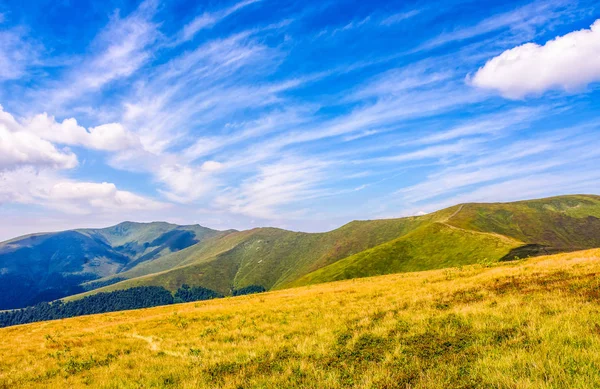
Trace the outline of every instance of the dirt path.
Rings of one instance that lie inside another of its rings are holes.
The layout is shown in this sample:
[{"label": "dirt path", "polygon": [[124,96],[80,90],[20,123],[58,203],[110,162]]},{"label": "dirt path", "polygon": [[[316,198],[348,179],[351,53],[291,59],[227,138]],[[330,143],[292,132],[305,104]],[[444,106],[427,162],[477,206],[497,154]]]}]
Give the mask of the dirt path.
[{"label": "dirt path", "polygon": [[451,215],[442,221],[444,223],[446,222],[457,215],[463,208],[464,206],[464,204],[461,204],[457,210]]},{"label": "dirt path", "polygon": [[134,338],[143,340],[147,342],[150,347],[151,350],[154,351],[159,351],[160,349],[159,345],[155,342],[153,337],[152,336],[146,337],[136,334],[135,334],[130,335]]},{"label": "dirt path", "polygon": [[474,234],[486,235],[491,236],[503,241],[514,245],[518,247],[525,244],[525,243],[510,237],[501,234],[489,232],[485,232],[473,230],[469,230],[449,224],[445,222],[438,222],[452,229],[459,230],[467,233]]},{"label": "dirt path", "polygon": [[519,246],[526,244],[518,240],[501,234],[491,232],[487,232],[472,230],[468,230],[448,223],[454,217],[460,212],[461,212],[465,204],[461,204],[457,210],[453,214],[442,220],[438,222],[444,225],[453,229],[460,230],[468,233],[477,234],[481,234],[495,237],[507,243],[514,244],[512,245]]},{"label": "dirt path", "polygon": [[178,357],[183,357],[184,355],[185,354],[166,350],[162,350],[159,344],[155,339],[154,337],[150,336],[147,337],[139,335],[135,333],[130,336],[137,339],[143,340],[148,343],[149,346],[152,351],[158,352],[162,352],[168,355]]}]

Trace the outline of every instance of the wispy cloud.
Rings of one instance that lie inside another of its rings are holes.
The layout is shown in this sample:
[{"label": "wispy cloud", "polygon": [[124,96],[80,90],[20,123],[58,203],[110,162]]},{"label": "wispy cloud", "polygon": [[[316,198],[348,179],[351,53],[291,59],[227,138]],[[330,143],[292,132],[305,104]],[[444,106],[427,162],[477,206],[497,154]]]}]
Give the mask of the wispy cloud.
[{"label": "wispy cloud", "polygon": [[464,124],[442,131],[437,131],[430,135],[422,137],[414,143],[425,144],[437,143],[445,141],[477,135],[496,134],[503,132],[505,136],[510,135],[511,132],[528,127],[532,121],[539,119],[542,114],[548,110],[543,107],[535,108],[517,108],[506,112],[490,114],[486,117],[476,119]]},{"label": "wispy cloud", "polygon": [[423,11],[420,9],[414,9],[408,11],[396,13],[391,15],[387,16],[380,21],[380,24],[384,26],[388,26],[396,24],[408,20],[418,15]]},{"label": "wispy cloud", "polygon": [[266,219],[281,218],[281,206],[307,199],[322,194],[317,187],[324,177],[324,170],[327,166],[326,162],[311,160],[297,160],[289,159],[262,166],[257,176],[244,180],[238,188],[230,188],[222,195],[216,199],[216,205],[224,208],[231,212]]},{"label": "wispy cloud", "polygon": [[190,22],[183,27],[178,36],[176,43],[177,44],[193,39],[199,31],[212,27],[222,20],[245,7],[258,2],[262,0],[246,0],[237,3],[230,7],[218,11],[210,12],[205,12],[197,16]]},{"label": "wispy cloud", "polygon": [[361,18],[357,18],[349,21],[344,24],[334,27],[333,26],[322,29],[315,36],[315,38],[330,38],[347,33],[355,33],[364,28],[383,27],[390,27],[413,18],[420,14],[424,10],[420,9],[415,9],[382,16],[380,12],[374,12],[374,13]]},{"label": "wispy cloud", "polygon": [[[28,69],[39,63],[39,59],[43,48],[40,44],[32,41],[27,35],[25,28],[21,27],[16,27],[4,31],[0,31],[0,82],[8,80],[15,80],[20,78],[26,76]],[[0,20],[4,17],[0,15]]]},{"label": "wispy cloud", "polygon": [[504,29],[511,29],[513,32],[524,31],[530,32],[535,27],[547,25],[550,20],[564,16],[564,9],[572,7],[571,2],[564,0],[553,0],[551,1],[536,1],[511,11],[496,15],[483,20],[474,25],[455,29],[454,31],[446,32],[428,41],[419,47],[418,50],[425,50],[434,48],[451,43],[467,40]]},{"label": "wispy cloud", "polygon": [[[50,69],[54,38],[36,39],[48,47],[36,46],[28,28],[0,25],[9,38],[0,39],[0,83],[10,86],[2,90],[13,115],[0,110],[0,163],[6,185],[1,186],[0,197],[7,204],[36,205],[66,215],[70,203],[75,213],[103,215],[143,215],[147,218],[175,217],[187,223],[206,217],[223,227],[250,223],[305,226],[311,218],[331,223],[332,206],[343,215],[370,217],[420,210],[467,198],[489,198],[493,189],[505,194],[511,182],[530,194],[536,190],[523,184],[526,177],[555,177],[571,169],[584,178],[588,167],[600,159],[593,147],[597,126],[577,127],[578,121],[594,119],[593,102],[545,97],[534,101],[508,101],[466,84],[464,76],[477,70],[486,60],[529,39],[548,36],[545,30],[577,18],[579,6],[566,0],[502,5],[507,12],[495,15],[485,8],[455,16],[452,2],[435,7],[390,10],[367,3],[329,17],[332,5],[295,3],[287,7],[270,9],[272,3],[250,0],[187,12],[186,25],[172,23],[170,4],[147,0],[128,14],[105,9],[111,20],[72,53],[61,54],[61,66]],[[581,180],[568,181],[575,187],[585,187]],[[399,39],[406,30],[410,39]]]},{"label": "wispy cloud", "polygon": [[93,52],[91,56],[83,58],[68,70],[64,76],[57,81],[51,81],[46,89],[35,93],[36,105],[45,109],[61,113],[74,105],[80,105],[112,82],[132,76],[136,71],[149,61],[152,55],[151,46],[159,37],[158,24],[151,21],[157,10],[158,4],[157,0],[146,0],[133,12],[125,17],[121,17],[119,13],[115,13],[107,27],[100,32],[91,46]]},{"label": "wispy cloud", "polygon": [[[569,166],[580,169],[600,156],[600,152],[590,143],[596,136],[594,131],[586,131],[582,132],[577,128],[570,128],[553,133],[549,133],[539,139],[514,142],[502,147],[495,146],[493,155],[487,150],[474,158],[471,152],[471,162],[459,164],[446,168],[431,175],[421,183],[402,189],[398,192],[406,202],[418,203],[444,195],[451,195],[462,189],[485,183],[494,187],[504,181],[519,179],[522,177],[549,172],[558,169],[561,173],[556,172],[551,174],[563,174]],[[448,201],[456,201],[456,195],[449,197]]]}]

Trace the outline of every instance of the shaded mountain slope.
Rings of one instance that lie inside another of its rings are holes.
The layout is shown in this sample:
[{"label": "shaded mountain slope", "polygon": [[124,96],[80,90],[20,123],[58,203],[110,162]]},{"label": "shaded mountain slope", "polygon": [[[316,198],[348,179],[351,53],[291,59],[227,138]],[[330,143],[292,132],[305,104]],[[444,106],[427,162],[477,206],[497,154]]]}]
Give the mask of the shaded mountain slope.
[{"label": "shaded mountain slope", "polygon": [[43,301],[50,301],[84,291],[86,281],[92,282],[99,278],[109,276],[169,253],[175,252],[223,233],[199,226],[181,226],[165,223],[137,223],[125,222],[113,227],[102,229],[87,229],[41,234],[34,234],[14,239],[0,244],[0,309],[10,309],[34,304]]},{"label": "shaded mountain slope", "polygon": [[14,240],[7,244],[0,245],[0,309],[8,309],[32,305],[42,301],[49,301],[81,291],[80,283],[116,272],[128,262],[129,258],[115,250],[101,240],[95,239],[76,231],[68,231],[52,234],[31,235],[21,240]]},{"label": "shaded mountain slope", "polygon": [[79,230],[83,233],[95,239],[103,240],[117,251],[122,253],[133,259],[126,268],[131,268],[140,263],[174,252],[181,250],[212,237],[222,234],[221,232],[197,225],[181,226],[162,222],[142,223],[125,222],[115,226],[103,229],[97,229]]}]

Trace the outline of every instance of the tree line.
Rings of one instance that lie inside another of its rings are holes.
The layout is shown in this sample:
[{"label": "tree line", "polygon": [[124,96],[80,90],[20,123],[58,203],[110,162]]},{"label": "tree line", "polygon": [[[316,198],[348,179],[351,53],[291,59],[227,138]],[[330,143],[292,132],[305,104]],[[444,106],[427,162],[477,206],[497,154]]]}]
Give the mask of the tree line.
[{"label": "tree line", "polygon": [[[54,320],[78,316],[143,308],[180,303],[213,299],[225,297],[223,295],[215,291],[199,286],[190,287],[189,285],[184,284],[173,294],[165,288],[156,286],[143,286],[109,292],[103,292],[88,296],[78,300],[65,302],[61,300],[50,302],[43,302],[30,307],[10,311],[0,312],[0,328],[10,326],[42,321]],[[265,287],[254,285],[233,291],[234,296],[245,294],[265,292]]]}]

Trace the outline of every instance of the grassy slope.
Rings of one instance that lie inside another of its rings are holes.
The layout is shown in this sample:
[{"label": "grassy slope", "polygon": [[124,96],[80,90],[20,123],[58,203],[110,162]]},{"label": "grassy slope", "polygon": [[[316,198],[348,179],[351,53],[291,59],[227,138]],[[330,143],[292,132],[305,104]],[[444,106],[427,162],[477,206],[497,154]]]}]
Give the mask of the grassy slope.
[{"label": "grassy slope", "polygon": [[600,247],[600,196],[582,195],[576,195],[507,203],[481,204],[466,204],[461,211],[450,220],[451,224],[462,228],[499,233],[532,244],[538,244],[561,250],[573,250]]},{"label": "grassy slope", "polygon": [[541,252],[572,251],[600,246],[600,197],[577,195],[509,203],[477,204],[466,204],[455,207],[452,214],[396,240],[344,259],[298,279],[291,285],[302,285],[367,276],[441,268],[489,261],[494,262],[504,259],[510,254],[535,255]]},{"label": "grassy slope", "polygon": [[349,388],[446,388],[450,387],[545,388],[587,388],[600,386],[600,313],[598,309],[600,264],[600,249],[487,266],[478,265],[434,271],[400,274],[331,283],[241,297],[76,318],[0,329],[0,388],[63,387],[136,388],[141,387],[222,388]]},{"label": "grassy slope", "polygon": [[346,258],[309,274],[295,281],[292,285],[296,286],[377,275],[427,270],[481,263],[494,262],[505,256],[513,249],[522,245],[520,241],[492,234],[470,231],[450,226],[444,223],[436,222],[424,226],[406,235],[395,240]]}]

